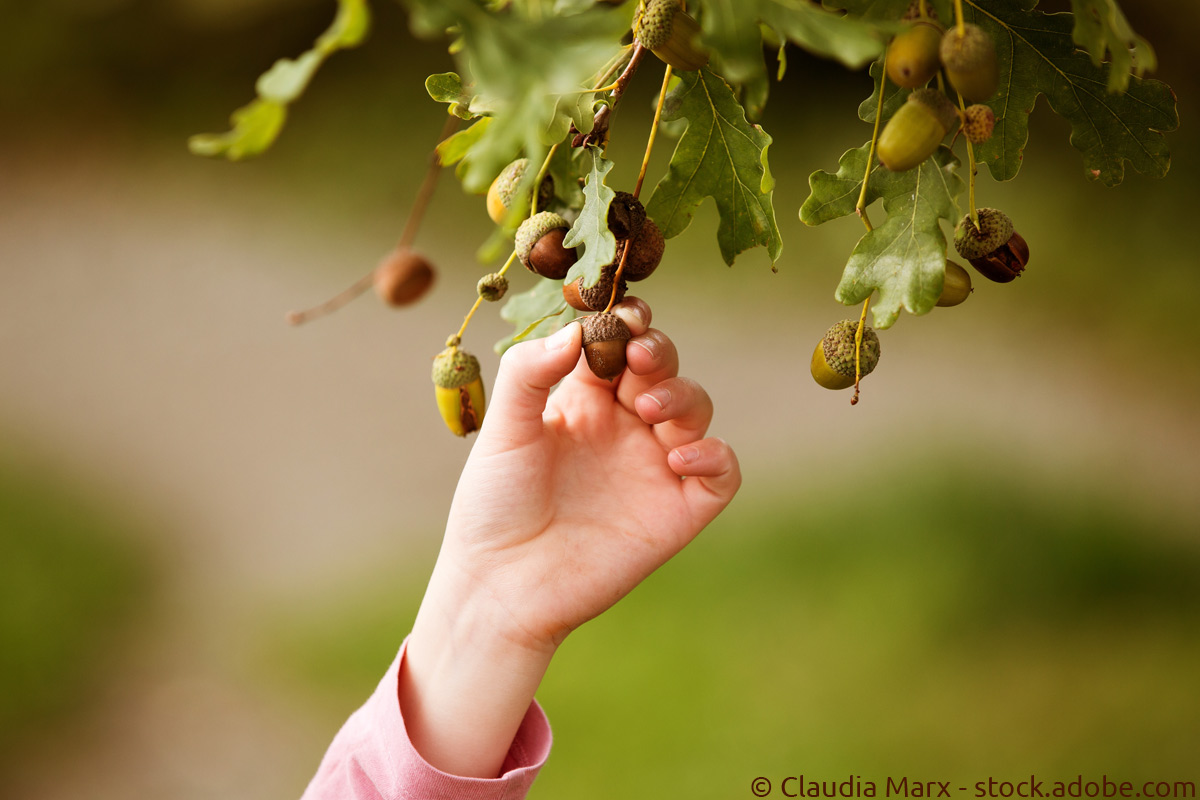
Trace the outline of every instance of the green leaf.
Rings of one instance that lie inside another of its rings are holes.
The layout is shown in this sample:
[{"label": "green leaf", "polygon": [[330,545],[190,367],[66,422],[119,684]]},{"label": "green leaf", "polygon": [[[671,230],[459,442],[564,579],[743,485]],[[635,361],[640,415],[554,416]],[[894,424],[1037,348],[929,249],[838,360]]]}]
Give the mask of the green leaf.
[{"label": "green leaf", "polygon": [[[860,119],[873,125],[875,117],[882,76],[885,68],[882,61],[878,61],[871,65],[869,72],[874,81],[874,89],[872,95],[860,104],[858,112]],[[882,121],[885,122],[906,102],[911,90],[898,87],[889,81],[887,85],[888,93],[885,98]]]},{"label": "green leaf", "polygon": [[[828,8],[844,10],[850,15],[869,20],[900,20],[909,8],[910,0],[824,0],[823,5]],[[928,5],[932,7],[940,20],[948,21],[953,19],[952,0],[929,0]]]},{"label": "green leaf", "polygon": [[605,185],[604,180],[615,164],[592,151],[592,167],[583,190],[584,200],[583,208],[563,241],[565,248],[584,246],[584,253],[571,268],[564,281],[571,282],[582,276],[584,286],[593,286],[599,281],[603,267],[612,262],[616,253],[616,239],[608,228],[607,219],[609,206],[615,195],[615,191]]},{"label": "green leaf", "polygon": [[959,163],[949,148],[942,146],[934,156],[926,160],[919,168],[900,173],[884,170],[879,174],[878,189],[888,216],[885,222],[862,237],[852,252],[835,295],[845,305],[859,304],[877,290],[880,295],[872,307],[876,328],[885,329],[895,322],[902,308],[914,314],[924,314],[933,308],[942,290],[946,257],[946,240],[940,226],[941,219],[956,224],[959,216],[956,198],[965,186],[957,171]]},{"label": "green leaf", "polygon": [[544,337],[560,329],[574,319],[574,313],[565,303],[562,292],[562,281],[543,278],[528,292],[511,295],[500,312],[501,318],[515,325],[514,334],[498,341],[493,348],[501,355],[519,339]]},{"label": "green leaf", "polygon": [[773,139],[760,128],[748,122],[730,87],[709,69],[682,74],[679,85],[669,94],[664,110],[665,120],[687,119],[687,127],[677,145],[666,175],[659,181],[647,206],[647,214],[656,221],[667,239],[679,235],[687,228],[705,196],[715,199],[720,217],[717,235],[722,257],[730,266],[738,254],[757,245],[766,246],[773,264],[778,258],[783,247],[772,204],[773,184],[767,162],[767,150]]},{"label": "green leaf", "polygon": [[278,103],[257,98],[249,104],[234,111],[231,116],[232,130],[223,134],[198,134],[190,137],[188,144],[192,154],[206,156],[225,156],[230,160],[237,160],[264,152],[277,137],[286,119],[286,107]]},{"label": "green leaf", "polygon": [[460,76],[453,72],[430,75],[426,80],[425,85],[427,92],[433,100],[449,104],[449,113],[464,119],[472,119],[479,115],[470,108],[473,96],[465,90]]},{"label": "green leaf", "polygon": [[272,145],[281,131],[286,118],[286,106],[300,97],[325,59],[338,50],[351,48],[360,44],[369,30],[371,17],[365,0],[339,0],[338,13],[330,27],[316,40],[314,47],[295,59],[281,58],[256,81],[257,99],[231,114],[232,129],[224,134],[200,134],[190,137],[188,145],[193,154],[205,156],[224,156],[233,161],[262,153]]},{"label": "green leaf", "polygon": [[1127,91],[1131,72],[1139,77],[1146,71],[1155,71],[1157,64],[1156,57],[1149,43],[1134,32],[1115,0],[1072,0],[1072,7],[1075,17],[1073,41],[1087,50],[1091,57],[1093,65],[1098,67],[1111,55],[1111,66],[1108,77],[1108,91],[1116,93]]},{"label": "green leaf", "polygon": [[[836,174],[823,171],[814,172],[809,178],[810,194],[801,207],[799,214],[801,221],[810,226],[816,226],[847,215],[854,214],[866,169],[871,146],[870,141],[861,147],[846,151],[839,160],[839,168]],[[890,180],[892,173],[876,161],[869,179],[865,203],[868,206],[889,191],[903,191],[908,188],[903,184]]]},{"label": "green leaf", "polygon": [[1072,14],[1048,14],[1031,10],[1036,0],[995,0],[984,7],[976,0],[964,0],[964,17],[988,31],[996,42],[1000,73],[1000,92],[988,103],[996,114],[996,127],[991,139],[975,149],[976,162],[987,164],[994,178],[1007,181],[1017,175],[1028,136],[1028,118],[1040,93],[1045,95],[1052,109],[1071,123],[1071,143],[1082,153],[1088,174],[1111,186],[1123,181],[1126,160],[1138,171],[1156,177],[1163,177],[1170,167],[1170,153],[1163,134],[1179,126],[1175,95],[1168,86],[1157,81],[1130,78],[1126,94],[1112,94],[1107,91],[1109,66],[1097,67],[1088,55],[1075,49]]},{"label": "green leaf", "polygon": [[458,131],[447,137],[435,147],[439,162],[443,166],[449,166],[460,162],[485,133],[492,120],[488,117],[483,117],[478,119],[468,128]]},{"label": "green leaf", "polygon": [[555,151],[551,159],[548,173],[552,176],[557,200],[566,208],[579,210],[585,202],[582,187],[588,173],[586,165],[590,160],[584,156],[583,148],[575,148],[560,146]]}]

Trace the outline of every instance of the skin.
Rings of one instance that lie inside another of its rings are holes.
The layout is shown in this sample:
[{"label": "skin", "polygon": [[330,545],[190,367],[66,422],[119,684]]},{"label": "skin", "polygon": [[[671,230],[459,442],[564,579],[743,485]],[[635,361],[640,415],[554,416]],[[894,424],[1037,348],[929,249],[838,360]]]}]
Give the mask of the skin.
[{"label": "skin", "polygon": [[729,503],[741,482],[736,456],[723,440],[705,437],[712,415],[712,401],[697,383],[678,376],[679,359],[674,344],[662,332],[649,328],[650,308],[634,297],[615,307],[635,336],[627,345],[628,369],[611,383],[595,378],[581,357],[580,325],[572,324],[550,338],[515,345],[502,358],[490,408],[457,487],[442,548],[410,637],[400,676],[400,701],[414,747],[434,767],[461,776],[495,778],[554,653],[571,631],[606,610],[684,547]]}]

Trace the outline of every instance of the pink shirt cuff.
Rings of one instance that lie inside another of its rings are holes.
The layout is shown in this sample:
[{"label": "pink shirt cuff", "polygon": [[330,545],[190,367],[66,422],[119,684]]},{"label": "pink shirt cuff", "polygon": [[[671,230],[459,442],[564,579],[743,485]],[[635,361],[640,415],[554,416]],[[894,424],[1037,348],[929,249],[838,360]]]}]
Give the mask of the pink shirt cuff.
[{"label": "pink shirt cuff", "polygon": [[425,761],[414,748],[407,733],[398,698],[398,677],[408,643],[406,639],[396,658],[374,693],[347,721],[334,739],[304,795],[303,800],[472,800],[519,800],[524,797],[549,754],[552,739],[547,717],[536,702],[530,706],[505,759],[500,777],[493,779],[459,777],[440,771]]}]

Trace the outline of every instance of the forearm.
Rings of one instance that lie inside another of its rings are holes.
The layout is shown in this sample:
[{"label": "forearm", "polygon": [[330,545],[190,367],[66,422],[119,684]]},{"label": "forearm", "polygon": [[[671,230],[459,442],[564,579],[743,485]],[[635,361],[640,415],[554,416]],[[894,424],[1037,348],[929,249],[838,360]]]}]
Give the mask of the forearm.
[{"label": "forearm", "polygon": [[399,697],[413,746],[429,763],[448,774],[493,779],[501,773],[503,762],[553,655],[553,649],[531,647],[504,633],[507,622],[490,598],[474,583],[442,558],[435,569],[409,639],[404,667],[400,672]]}]

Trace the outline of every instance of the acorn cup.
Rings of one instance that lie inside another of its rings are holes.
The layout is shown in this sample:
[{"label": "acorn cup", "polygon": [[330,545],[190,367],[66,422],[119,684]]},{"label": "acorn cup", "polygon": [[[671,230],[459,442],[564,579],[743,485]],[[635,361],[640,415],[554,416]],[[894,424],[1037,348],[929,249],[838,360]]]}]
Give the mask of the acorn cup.
[{"label": "acorn cup", "polygon": [[708,63],[710,57],[699,45],[700,27],[697,21],[683,10],[681,0],[646,0],[644,12],[635,20],[633,30],[636,41],[676,70],[691,71],[699,69]]},{"label": "acorn cup", "polygon": [[[452,344],[434,358],[432,377],[435,387],[435,397],[440,412],[449,430],[456,435],[461,437],[477,430],[483,421],[486,405],[484,388],[480,375],[480,366],[477,358]],[[452,337],[451,341],[457,341],[457,337]]]},{"label": "acorn cup", "polygon": [[940,57],[950,83],[969,103],[984,103],[994,95],[999,85],[999,73],[994,44],[990,36],[979,26],[967,22],[960,33],[957,25],[951,26],[943,36],[939,49]]},{"label": "acorn cup", "polygon": [[946,260],[943,288],[936,305],[940,307],[953,307],[965,301],[970,295],[973,290],[969,273],[960,265],[952,261]]},{"label": "acorn cup", "polygon": [[965,109],[963,116],[962,131],[964,135],[971,143],[976,145],[984,143],[991,138],[995,125],[995,113],[989,106],[981,104],[973,104]]},{"label": "acorn cup", "polygon": [[926,17],[917,21],[908,29],[897,35],[888,46],[885,63],[888,78],[902,88],[913,89],[923,86],[934,77],[941,66],[939,48],[943,34],[942,29]]},{"label": "acorn cup", "polygon": [[1030,256],[1028,245],[1020,234],[1016,232],[1010,218],[1001,211],[991,208],[978,208],[979,224],[978,228],[968,213],[955,229],[954,244],[957,251],[961,256],[969,260],[973,267],[985,277],[996,282],[1007,283],[1020,276],[1026,267]]},{"label": "acorn cup", "polygon": [[584,317],[581,321],[583,350],[589,367],[598,378],[610,381],[622,373],[626,365],[626,345],[632,336],[631,332],[625,322],[619,317],[610,313],[602,313]]},{"label": "acorn cup", "polygon": [[935,89],[920,89],[912,92],[903,106],[898,109],[885,126],[879,137],[877,151],[881,163],[890,171],[901,172],[918,166],[934,153],[945,136],[957,127],[959,120],[954,106],[945,95]]},{"label": "acorn cup", "polygon": [[477,283],[477,292],[480,297],[489,302],[496,302],[503,298],[507,292],[509,285],[507,278],[499,272],[484,275]]},{"label": "acorn cup", "polygon": [[[486,204],[489,216],[495,223],[500,224],[506,220],[514,207],[521,207],[528,202],[528,197],[519,197],[518,192],[530,163],[527,158],[521,158],[509,163],[493,181],[488,190]],[[552,177],[547,173],[539,187],[538,200],[538,208],[544,208],[553,199],[554,189]]]},{"label": "acorn cup", "polygon": [[[847,319],[837,323],[831,327],[817,344],[811,360],[811,372],[814,379],[822,387],[833,390],[845,389],[854,385],[856,376],[855,336],[859,322]],[[880,355],[879,339],[873,328],[865,327],[859,357],[862,378],[868,375],[877,367]]]},{"label": "acorn cup", "polygon": [[518,229],[515,238],[515,250],[518,258],[527,269],[541,276],[557,280],[563,279],[577,259],[576,249],[564,247],[563,241],[571,225],[560,215],[547,211],[542,211],[526,219]]}]

